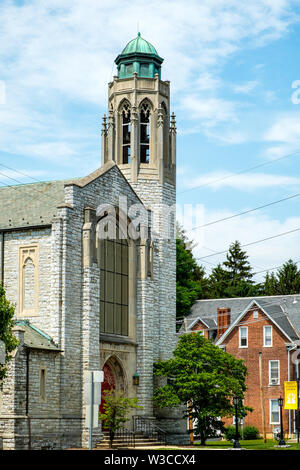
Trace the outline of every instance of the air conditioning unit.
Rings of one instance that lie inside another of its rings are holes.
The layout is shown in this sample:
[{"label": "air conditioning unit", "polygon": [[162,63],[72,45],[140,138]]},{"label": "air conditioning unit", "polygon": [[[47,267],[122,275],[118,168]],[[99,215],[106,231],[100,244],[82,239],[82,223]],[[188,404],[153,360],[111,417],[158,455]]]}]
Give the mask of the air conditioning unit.
[{"label": "air conditioning unit", "polygon": [[275,378],[271,379],[271,384],[274,385],[278,385],[279,383],[278,379],[273,379]]}]

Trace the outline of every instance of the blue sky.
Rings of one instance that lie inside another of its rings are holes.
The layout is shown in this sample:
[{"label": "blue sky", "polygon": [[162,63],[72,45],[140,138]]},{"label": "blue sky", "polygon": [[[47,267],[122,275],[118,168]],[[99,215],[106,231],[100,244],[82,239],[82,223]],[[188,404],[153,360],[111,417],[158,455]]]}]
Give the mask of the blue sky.
[{"label": "blue sky", "polygon": [[[300,192],[300,105],[297,94],[299,84],[300,2],[285,0],[202,0],[149,1],[145,4],[136,0],[129,2],[114,0],[34,0],[14,1],[2,0],[0,6],[1,27],[0,34],[0,163],[21,173],[0,166],[0,184],[69,178],[86,175],[99,167],[101,119],[106,112],[107,84],[115,74],[114,59],[139,29],[143,37],[153,44],[164,59],[161,79],[171,80],[172,108],[177,116],[178,138],[178,205],[191,204],[199,206],[200,226]],[[195,255],[200,258],[227,248],[236,239],[244,244],[300,228],[300,197],[187,233],[196,242]],[[280,265],[290,258],[300,260],[300,231],[247,247],[247,253],[256,272]],[[224,254],[201,260],[208,271],[224,258]],[[233,176],[233,174],[259,165],[260,167]]]}]

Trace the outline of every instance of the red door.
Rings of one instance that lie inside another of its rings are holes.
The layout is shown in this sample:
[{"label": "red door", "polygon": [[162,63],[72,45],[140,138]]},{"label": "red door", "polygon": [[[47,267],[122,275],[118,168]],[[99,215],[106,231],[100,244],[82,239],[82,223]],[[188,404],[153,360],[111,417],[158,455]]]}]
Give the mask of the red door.
[{"label": "red door", "polygon": [[[115,389],[115,382],[114,375],[112,370],[108,364],[105,364],[102,369],[104,373],[104,380],[101,385],[101,403],[99,407],[100,414],[104,412],[103,406],[105,402],[104,396],[105,396],[104,392],[110,390]],[[103,424],[103,429],[105,429],[104,422]]]}]

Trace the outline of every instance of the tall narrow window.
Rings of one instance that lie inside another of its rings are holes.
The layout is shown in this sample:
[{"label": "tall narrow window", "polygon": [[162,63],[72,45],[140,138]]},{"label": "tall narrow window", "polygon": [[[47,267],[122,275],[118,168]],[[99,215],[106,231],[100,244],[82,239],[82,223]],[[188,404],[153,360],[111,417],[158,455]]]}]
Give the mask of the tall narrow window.
[{"label": "tall narrow window", "polygon": [[272,347],[272,326],[264,326],[264,347]]},{"label": "tall narrow window", "polygon": [[270,360],[269,363],[269,384],[272,385],[278,385],[280,381],[279,374],[279,360]]},{"label": "tall narrow window", "polygon": [[40,399],[43,401],[45,401],[46,397],[46,371],[45,367],[41,367],[40,370]]},{"label": "tall narrow window", "polygon": [[131,151],[130,142],[131,138],[130,137],[131,133],[130,114],[130,109],[128,104],[123,105],[122,118],[122,164],[126,164],[130,163]]},{"label": "tall narrow window", "polygon": [[140,162],[149,164],[150,160],[150,108],[148,103],[143,103],[141,107],[140,118]]},{"label": "tall narrow window", "polygon": [[248,346],[248,327],[240,327],[239,330],[239,346],[242,348],[247,348]]},{"label": "tall narrow window", "polygon": [[128,336],[128,244],[126,239],[106,239],[100,241],[100,250],[99,254],[100,268],[100,329],[102,333],[121,335]]},{"label": "tall narrow window", "polygon": [[278,399],[271,399],[270,402],[270,424],[280,424],[279,407],[278,403]]},{"label": "tall narrow window", "polygon": [[34,245],[35,246],[21,247],[19,249],[19,315],[29,316],[38,314],[38,246]]}]

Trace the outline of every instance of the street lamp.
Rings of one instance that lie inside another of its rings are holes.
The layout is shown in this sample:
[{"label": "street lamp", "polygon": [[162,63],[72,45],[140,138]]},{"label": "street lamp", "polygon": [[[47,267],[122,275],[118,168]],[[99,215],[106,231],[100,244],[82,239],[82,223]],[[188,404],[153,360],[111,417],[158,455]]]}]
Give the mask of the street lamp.
[{"label": "street lamp", "polygon": [[280,434],[280,440],[279,444],[280,446],[284,446],[286,445],[283,434],[283,419],[282,415],[283,399],[281,396],[278,400],[278,404],[280,408],[280,425],[281,429]]},{"label": "street lamp", "polygon": [[234,396],[233,399],[233,403],[235,407],[235,438],[233,448],[239,449],[240,447],[239,439],[238,424],[238,407],[240,399],[236,396]]}]

